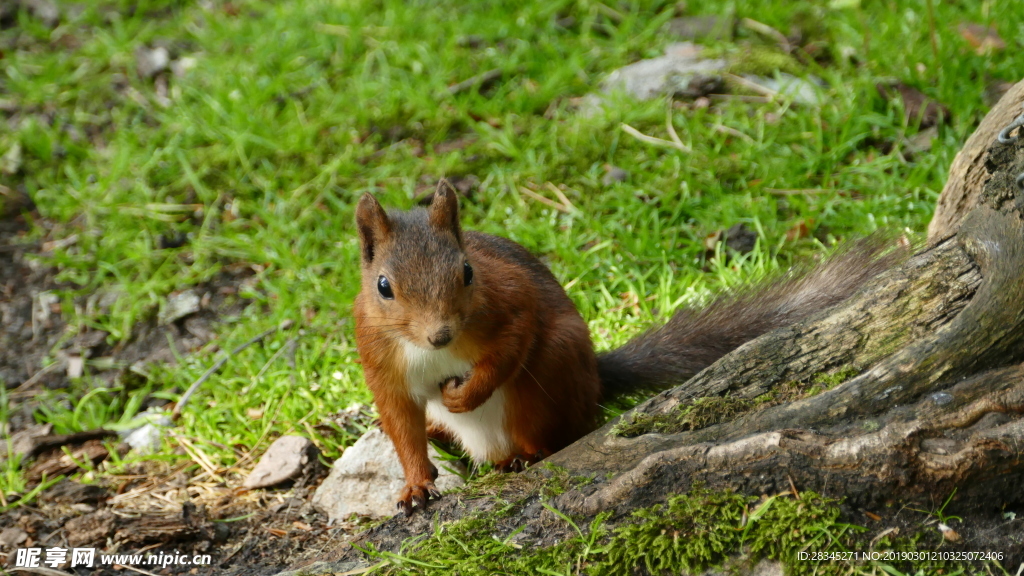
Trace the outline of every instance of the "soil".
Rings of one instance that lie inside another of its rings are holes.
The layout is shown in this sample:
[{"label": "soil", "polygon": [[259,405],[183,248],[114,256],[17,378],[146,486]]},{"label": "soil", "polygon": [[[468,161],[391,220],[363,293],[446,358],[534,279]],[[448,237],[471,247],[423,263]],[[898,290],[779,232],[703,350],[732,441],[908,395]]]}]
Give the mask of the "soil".
[{"label": "soil", "polygon": [[[0,537],[0,566],[13,566],[15,548],[96,547],[99,553],[210,554],[212,566],[140,566],[156,574],[274,574],[288,566],[309,561],[334,546],[358,527],[354,524],[327,525],[327,520],[309,506],[314,487],[323,478],[323,470],[278,490],[248,492],[238,488],[243,478],[228,476],[218,481],[202,477],[201,470],[187,471],[152,462],[120,475],[104,475],[92,485],[64,479],[43,491],[34,502],[0,514],[0,533],[7,529],[13,544]],[[205,299],[202,310],[162,326],[155,317],[135,327],[129,341],[110,343],[105,332],[86,329],[76,334],[63,315],[57,291],[74,289],[57,281],[57,270],[46,264],[47,237],[29,241],[29,225],[25,215],[0,214],[0,378],[6,386],[11,410],[5,433],[32,432],[33,446],[23,463],[33,481],[82,472],[63,450],[68,450],[80,462],[87,458],[97,464],[108,458],[109,433],[100,430],[60,436],[35,423],[39,392],[67,389],[69,359],[110,357],[117,368],[95,373],[97,386],[141,377],[128,366],[173,363],[176,354],[217,352],[212,341],[220,318],[238,315],[249,302],[236,297],[239,284],[254,274],[247,266],[225,266],[225,272],[203,285],[188,287]],[[115,567],[64,569],[74,574],[126,574]],[[75,305],[104,306],[104,295],[74,297]],[[52,225],[33,213],[31,220],[52,233]],[[129,448],[121,444],[117,449],[123,456]]]}]

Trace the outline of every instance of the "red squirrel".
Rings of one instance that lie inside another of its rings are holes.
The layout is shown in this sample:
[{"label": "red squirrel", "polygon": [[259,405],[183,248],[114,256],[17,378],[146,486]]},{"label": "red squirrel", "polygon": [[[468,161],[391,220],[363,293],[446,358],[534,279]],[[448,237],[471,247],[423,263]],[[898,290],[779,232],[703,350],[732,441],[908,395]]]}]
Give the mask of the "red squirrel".
[{"label": "red squirrel", "polygon": [[442,180],[427,208],[387,212],[371,194],[362,196],[355,214],[361,247],[362,288],[355,302],[356,340],[368,387],[372,391],[384,432],[392,439],[407,479],[396,504],[406,515],[440,495],[433,483],[438,472],[428,459],[428,437],[458,441],[475,461],[489,461],[504,469],[539,461],[596,428],[600,398],[629,390],[676,386],[743,343],[773,329],[788,325],[848,297],[867,280],[892,264],[873,249],[852,250],[809,273],[768,284],[755,293],[722,296],[704,309],[681,309],[663,326],[640,335],[618,349],[596,355],[587,325],[553,274],[522,246],[501,237],[461,229],[457,194]]}]

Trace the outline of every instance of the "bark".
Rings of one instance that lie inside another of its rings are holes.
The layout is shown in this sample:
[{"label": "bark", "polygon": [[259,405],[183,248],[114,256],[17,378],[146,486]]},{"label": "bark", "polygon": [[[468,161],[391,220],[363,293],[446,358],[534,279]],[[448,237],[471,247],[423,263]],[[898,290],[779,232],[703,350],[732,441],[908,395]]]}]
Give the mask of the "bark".
[{"label": "bark", "polygon": [[946,184],[938,200],[936,210],[928,229],[928,241],[935,242],[953,235],[959,230],[960,220],[975,207],[984,186],[990,176],[986,163],[987,154],[997,134],[1021,112],[1021,106],[1024,102],[1024,80],[1012,87],[984,119],[955,158],[951,166]]},{"label": "bark", "polygon": [[[696,481],[758,493],[772,493],[794,485],[843,497],[853,504],[868,506],[885,501],[940,500],[956,488],[960,506],[1003,509],[1024,503],[1024,334],[1024,193],[1016,181],[1024,171],[1024,136],[1010,144],[997,144],[992,117],[1009,124],[1020,110],[1023,82],[1000,102],[983,124],[988,146],[976,155],[984,159],[985,184],[970,200],[975,205],[959,223],[956,234],[931,244],[903,265],[880,276],[853,298],[800,324],[768,334],[741,347],[690,380],[647,401],[622,418],[632,437],[617,434],[624,422],[612,422],[550,459],[575,474],[609,475],[613,478],[589,494],[566,494],[563,503],[565,510],[589,516],[606,509],[622,511],[657,500],[657,494],[686,490]],[[785,401],[751,402],[740,413],[700,428],[675,430],[671,434],[644,433],[703,399],[724,396],[746,400],[787,389]],[[813,387],[814,380],[828,380],[828,374],[845,376],[838,385]],[[955,164],[950,179],[978,178]],[[967,190],[973,183],[953,182],[948,189]]]}]

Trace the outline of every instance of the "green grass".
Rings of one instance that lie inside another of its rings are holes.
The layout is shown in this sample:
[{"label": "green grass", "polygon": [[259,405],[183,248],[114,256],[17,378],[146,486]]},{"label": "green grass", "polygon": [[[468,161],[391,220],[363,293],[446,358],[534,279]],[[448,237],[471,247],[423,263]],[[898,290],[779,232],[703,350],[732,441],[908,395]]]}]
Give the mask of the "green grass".
[{"label": "green grass", "polygon": [[[73,331],[89,327],[110,331],[112,343],[130,338],[134,325],[154,316],[168,293],[211,279],[227,265],[246,263],[259,272],[247,294],[256,304],[221,325],[217,345],[227,350],[288,318],[297,326],[237,355],[200,392],[183,414],[180,434],[198,440],[214,465],[231,465],[239,454],[290,430],[311,436],[332,456],[354,440],[352,433],[316,427],[327,414],[368,399],[353,345],[350,309],[359,284],[353,206],[362,193],[373,192],[388,206],[408,207],[416,186],[442,175],[474,174],[482,181],[473,201],[462,204],[465,227],[508,236],[545,258],[589,323],[599,348],[615,346],[675,307],[821,252],[835,239],[859,236],[881,227],[923,232],[952,157],[985,112],[982,91],[990,79],[1017,80],[1016,56],[1024,36],[1024,13],[1008,2],[936,2],[938,55],[931,51],[925,0],[841,2],[768,1],[689,2],[689,12],[751,17],[787,33],[796,22],[825,45],[834,62],[799,66],[828,82],[822,107],[724,102],[710,109],[672,109],[672,123],[692,153],[648,146],[620,131],[621,122],[664,138],[667,102],[611,97],[605,112],[588,118],[574,112],[573,98],[593,92],[604,74],[638,59],[658,55],[670,40],[661,29],[674,14],[675,2],[642,1],[614,4],[621,18],[610,19],[600,3],[583,0],[528,3],[382,0],[201,2],[162,0],[135,2],[98,0],[68,10],[56,31],[21,13],[14,27],[1,31],[0,94],[23,109],[15,129],[0,133],[0,154],[20,145],[23,170],[3,183],[27,188],[57,239],[77,234],[79,240],[43,259],[59,268],[64,311]],[[206,352],[183,358],[175,368],[152,367],[148,381],[96,391],[89,375],[69,391],[53,395],[36,417],[68,432],[135,418],[141,396],[184,389],[215,361]],[[940,129],[932,151],[906,161],[902,141],[917,132],[873,87],[887,77],[910,83],[951,108],[952,122]],[[174,57],[194,57],[194,68],[169,82],[169,106],[160,105],[154,83],[137,77],[133,53],[140,45],[168,44]],[[704,261],[703,238],[741,221],[759,233],[755,253],[728,263]],[[988,56],[977,56],[955,30],[962,20],[995,25],[1011,48]],[[562,215],[520,193],[523,186],[543,192],[545,182],[563,186],[579,213]],[[494,67],[506,72],[493,89],[445,95],[445,87]],[[742,27],[736,39],[711,46],[722,55],[770,45]],[[73,303],[99,291],[119,294],[108,313],[88,312]],[[274,353],[292,336],[298,339],[294,371]],[[628,170],[628,181],[603,186],[604,163]],[[158,249],[158,238],[184,232],[190,241],[182,248]],[[807,222],[815,236],[786,242],[786,232]],[[820,188],[834,192],[779,197],[770,190]],[[441,144],[465,136],[473,140],[463,148],[447,151]],[[156,458],[183,458],[170,441]],[[727,136],[716,127],[721,124],[750,138]],[[471,34],[483,43],[475,49],[463,41]],[[2,480],[6,494],[19,484]]]}]

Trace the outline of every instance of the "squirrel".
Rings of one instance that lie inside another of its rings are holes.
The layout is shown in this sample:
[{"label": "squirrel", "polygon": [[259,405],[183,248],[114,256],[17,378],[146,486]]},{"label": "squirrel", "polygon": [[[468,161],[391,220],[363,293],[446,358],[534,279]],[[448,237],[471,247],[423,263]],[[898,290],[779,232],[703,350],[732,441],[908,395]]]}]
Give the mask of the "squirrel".
[{"label": "squirrel", "polygon": [[618,349],[596,355],[586,323],[549,268],[520,245],[505,238],[461,229],[457,193],[442,179],[427,208],[387,212],[369,192],[357,203],[356,218],[361,250],[361,288],[354,305],[357,350],[385,433],[391,438],[403,468],[406,482],[396,506],[407,514],[441,495],[433,483],[438,473],[428,458],[428,438],[458,442],[476,462],[490,461],[503,470],[516,470],[562,449],[596,427],[602,398],[640,389],[656,390],[678,385],[745,342],[774,329],[786,326],[850,297],[867,280],[891,266],[898,256],[882,255],[878,245],[862,244],[804,274],[791,274],[750,292],[725,294],[701,309],[681,309],[664,325],[637,336]]}]

